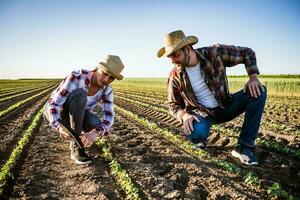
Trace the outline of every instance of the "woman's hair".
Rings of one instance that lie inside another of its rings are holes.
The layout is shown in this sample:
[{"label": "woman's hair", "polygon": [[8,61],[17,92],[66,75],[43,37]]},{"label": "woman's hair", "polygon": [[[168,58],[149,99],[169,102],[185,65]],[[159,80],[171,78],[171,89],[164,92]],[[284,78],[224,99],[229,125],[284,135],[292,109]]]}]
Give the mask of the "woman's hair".
[{"label": "woman's hair", "polygon": [[98,67],[96,67],[92,70],[90,71],[94,72],[98,70]]}]

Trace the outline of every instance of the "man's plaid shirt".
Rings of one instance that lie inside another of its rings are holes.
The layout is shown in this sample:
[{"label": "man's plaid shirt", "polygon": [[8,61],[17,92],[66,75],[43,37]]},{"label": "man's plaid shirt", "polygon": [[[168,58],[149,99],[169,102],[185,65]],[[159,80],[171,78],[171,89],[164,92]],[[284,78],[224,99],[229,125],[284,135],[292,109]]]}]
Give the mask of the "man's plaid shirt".
[{"label": "man's plaid shirt", "polygon": [[[230,67],[239,64],[244,64],[247,72],[249,76],[253,74],[260,74],[256,62],[255,52],[252,49],[245,47],[222,45],[218,44],[212,46],[195,49],[198,58],[200,62],[200,70],[208,87],[213,94],[221,108],[225,108],[231,100],[231,96],[229,89],[226,73],[226,67]],[[170,113],[180,121],[182,120],[182,116],[186,113],[196,112],[202,116],[206,117],[213,114],[211,110],[198,103],[186,71],[184,67],[179,66],[175,66],[169,75],[168,84],[168,102]]]},{"label": "man's plaid shirt", "polygon": [[[60,118],[60,113],[65,102],[70,93],[76,89],[83,88],[86,92],[89,89],[91,81],[93,71],[82,70],[74,71],[62,81],[58,88],[54,90],[51,96],[47,102],[48,106],[45,108],[49,108],[46,111],[50,117],[50,125],[54,128],[58,128],[58,121]],[[114,111],[113,96],[113,90],[110,84],[104,87],[95,95],[91,97],[91,101],[86,105],[85,110],[92,110],[96,106],[98,102],[102,103],[102,109],[100,113],[103,118],[102,123],[97,128],[104,132],[108,132],[112,125],[114,121],[114,117],[115,113]]]}]

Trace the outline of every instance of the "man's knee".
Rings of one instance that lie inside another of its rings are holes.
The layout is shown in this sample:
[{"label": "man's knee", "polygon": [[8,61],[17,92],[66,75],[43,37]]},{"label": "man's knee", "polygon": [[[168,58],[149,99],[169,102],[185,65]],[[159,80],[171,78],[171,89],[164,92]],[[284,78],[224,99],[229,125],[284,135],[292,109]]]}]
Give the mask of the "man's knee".
[{"label": "man's knee", "polygon": [[196,122],[196,121],[193,122],[193,126],[194,130],[192,132],[189,136],[190,140],[194,143],[197,143],[204,140],[208,140],[207,139],[209,132],[211,124],[207,119],[201,117],[199,118],[200,122]]},{"label": "man's knee", "polygon": [[261,86],[264,88],[260,88],[260,95],[257,97],[260,101],[265,102],[267,97],[267,88],[265,86]]},{"label": "man's knee", "polygon": [[267,97],[267,88],[265,86],[259,87],[260,93],[261,94],[256,97],[252,97],[252,96],[248,88],[246,90],[246,96],[249,98],[254,99],[258,101],[265,102]]}]

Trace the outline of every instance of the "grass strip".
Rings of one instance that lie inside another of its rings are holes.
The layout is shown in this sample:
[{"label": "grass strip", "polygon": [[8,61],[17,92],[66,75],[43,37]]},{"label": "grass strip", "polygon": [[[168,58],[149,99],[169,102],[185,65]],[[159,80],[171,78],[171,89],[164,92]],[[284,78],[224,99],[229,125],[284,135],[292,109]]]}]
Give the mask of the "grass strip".
[{"label": "grass strip", "polygon": [[138,193],[139,191],[138,187],[134,185],[130,177],[126,171],[117,160],[112,154],[109,148],[104,139],[99,139],[97,143],[100,148],[101,150],[102,148],[104,158],[108,160],[111,173],[115,178],[115,179],[124,191],[126,195],[126,199],[133,200],[138,200],[142,199],[140,198]]},{"label": "grass strip", "polygon": [[14,179],[13,169],[16,167],[18,160],[19,160],[22,153],[25,149],[25,147],[28,143],[29,142],[34,130],[38,125],[39,121],[42,117],[43,109],[41,109],[35,116],[31,124],[27,129],[20,140],[18,142],[15,148],[12,152],[9,158],[2,168],[1,167],[0,176],[0,197],[3,195],[7,182],[8,179]]},{"label": "grass strip", "polygon": [[[122,113],[148,128],[161,135],[166,139],[190,154],[195,155],[196,157],[209,160],[214,165],[217,167],[241,177],[244,183],[246,184],[260,186],[262,180],[250,171],[246,170],[243,170],[237,166],[233,163],[222,160],[215,157],[211,157],[206,151],[199,149],[194,149],[192,143],[188,141],[184,140],[178,135],[176,135],[169,131],[164,129],[159,128],[157,124],[150,121],[131,112],[116,105],[115,106],[116,110]],[[273,185],[268,188],[267,194],[270,196],[274,196],[281,197],[285,198],[287,196],[293,198],[293,196],[281,188],[279,184],[275,182]],[[273,187],[275,183],[276,187]]]}]

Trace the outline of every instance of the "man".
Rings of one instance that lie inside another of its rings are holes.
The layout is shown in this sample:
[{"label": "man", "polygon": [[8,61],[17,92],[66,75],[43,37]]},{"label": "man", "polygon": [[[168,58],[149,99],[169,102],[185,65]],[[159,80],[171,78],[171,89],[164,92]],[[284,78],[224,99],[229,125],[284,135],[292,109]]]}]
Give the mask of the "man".
[{"label": "man", "polygon": [[[232,155],[240,159],[242,163],[249,165],[254,165],[258,164],[257,160],[253,152],[255,145],[255,140],[257,136],[266,98],[266,90],[257,77],[259,73],[256,63],[255,53],[250,48],[234,46],[218,45],[196,49],[191,47],[199,41],[195,36],[190,36],[186,37],[183,31],[179,30],[167,34],[164,39],[164,47],[159,50],[157,54],[158,57],[166,56],[171,59],[172,63],[176,65],[170,74],[168,81],[168,101],[171,114],[183,123],[184,133],[187,139],[194,143],[196,148],[205,149],[211,125],[229,121],[233,119],[245,111],[245,117],[239,138],[237,147],[232,151]],[[234,94],[230,94],[226,75],[226,67],[234,66],[238,64],[244,64],[250,80],[245,84],[245,89]]]},{"label": "man", "polygon": [[[44,114],[49,121],[52,128],[59,132],[62,139],[70,139],[63,129],[60,125],[59,120],[69,124],[71,128],[80,134],[83,130],[84,134],[80,137],[85,147],[91,146],[99,135],[107,135],[114,121],[113,91],[110,82],[111,84],[115,79],[120,80],[124,77],[120,74],[124,67],[124,66],[121,60],[118,56],[111,55],[107,55],[105,59],[97,64],[97,68],[91,71],[83,70],[74,71],[62,81],[58,88],[54,90],[50,98],[45,105]],[[77,164],[86,164],[91,163],[91,159],[84,150],[80,148],[74,141],[71,141],[70,147],[71,151],[71,157],[75,162]],[[102,110],[98,113],[101,115],[101,119],[91,112],[98,102],[102,103]]]}]

